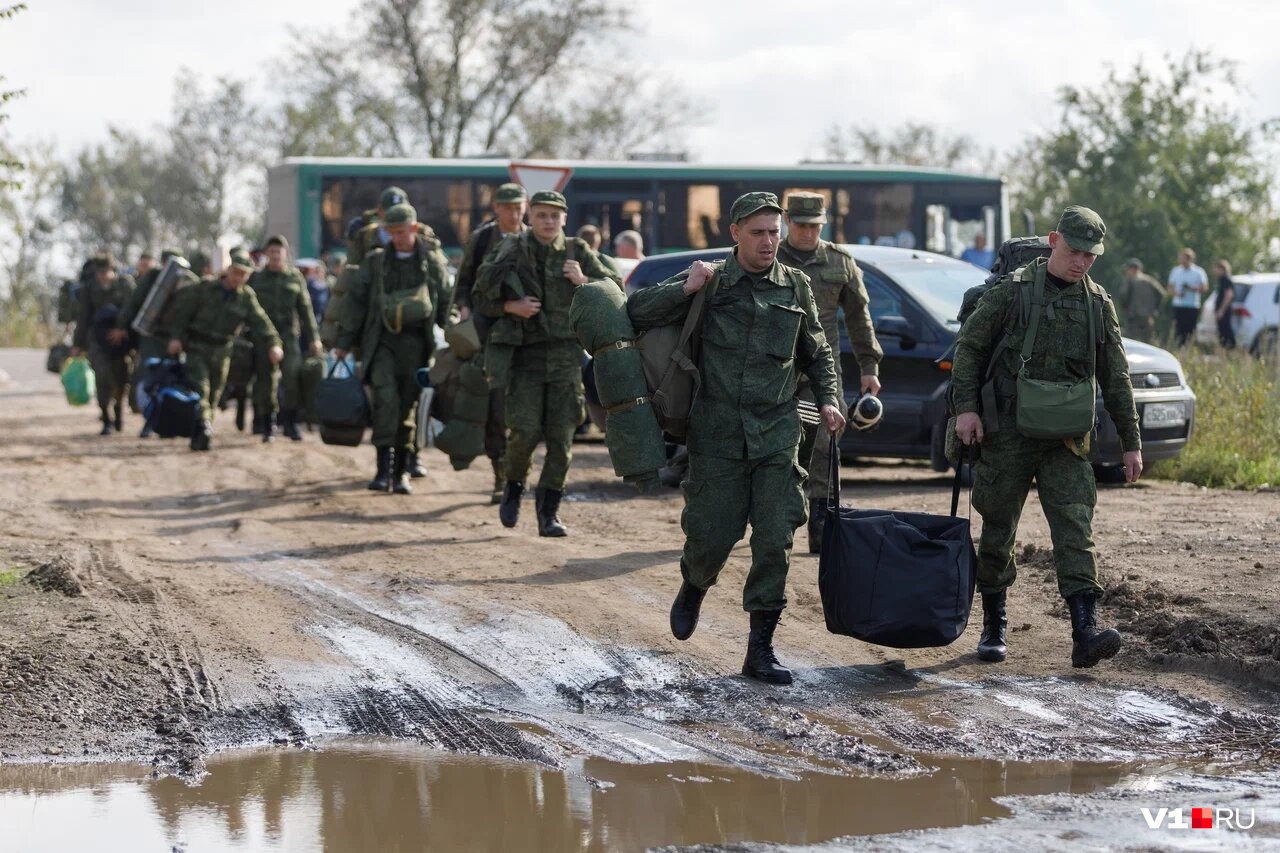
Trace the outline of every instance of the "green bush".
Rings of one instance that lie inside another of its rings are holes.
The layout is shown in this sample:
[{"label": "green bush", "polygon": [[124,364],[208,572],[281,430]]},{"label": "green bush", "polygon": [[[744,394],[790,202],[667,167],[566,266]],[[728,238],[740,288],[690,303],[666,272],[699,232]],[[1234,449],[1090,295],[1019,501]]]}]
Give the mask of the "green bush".
[{"label": "green bush", "polygon": [[1280,384],[1274,357],[1257,359],[1241,352],[1223,352],[1203,353],[1188,348],[1179,354],[1190,385],[1197,396],[1196,420],[1191,441],[1177,458],[1154,463],[1152,477],[1189,482],[1202,486],[1225,488],[1256,488],[1264,486],[1280,486]]}]

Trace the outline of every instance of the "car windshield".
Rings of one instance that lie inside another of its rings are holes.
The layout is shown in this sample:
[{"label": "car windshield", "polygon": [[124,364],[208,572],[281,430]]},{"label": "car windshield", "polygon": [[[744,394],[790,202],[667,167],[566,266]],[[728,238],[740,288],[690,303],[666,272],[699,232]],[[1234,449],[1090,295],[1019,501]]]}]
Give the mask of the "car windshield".
[{"label": "car windshield", "polygon": [[899,263],[881,264],[882,269],[902,286],[926,311],[947,328],[958,329],[959,323],[957,319],[964,294],[967,290],[984,282],[988,273],[971,264],[921,258]]}]

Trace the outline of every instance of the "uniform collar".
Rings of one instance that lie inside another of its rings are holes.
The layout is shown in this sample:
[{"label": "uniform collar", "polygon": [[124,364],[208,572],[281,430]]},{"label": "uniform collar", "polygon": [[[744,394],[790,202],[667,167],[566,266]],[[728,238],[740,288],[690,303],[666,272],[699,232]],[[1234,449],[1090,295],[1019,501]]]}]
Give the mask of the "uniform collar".
[{"label": "uniform collar", "polygon": [[535,249],[542,247],[549,251],[564,251],[566,246],[566,236],[562,230],[550,243],[543,246],[534,234],[531,227],[526,226],[526,230],[523,233],[527,235],[531,247]]},{"label": "uniform collar", "polygon": [[[737,248],[735,247],[725,259],[724,271],[730,283],[735,284],[740,277],[749,275],[737,262]],[[790,287],[790,281],[782,274],[781,267],[775,254],[775,259],[770,268],[763,273],[765,278],[777,286]]]},{"label": "uniform collar", "polygon": [[[827,241],[820,239],[817,246],[812,255],[805,263],[806,266],[811,263],[825,265],[827,262]],[[783,245],[790,255],[798,259],[800,250],[796,249],[784,240]]]}]

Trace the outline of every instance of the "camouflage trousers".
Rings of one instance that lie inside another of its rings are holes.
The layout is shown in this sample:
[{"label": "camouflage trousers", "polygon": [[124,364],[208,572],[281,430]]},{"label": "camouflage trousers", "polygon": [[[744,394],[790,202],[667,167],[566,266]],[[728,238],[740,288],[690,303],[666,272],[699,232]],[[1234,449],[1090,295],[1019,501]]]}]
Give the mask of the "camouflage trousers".
[{"label": "camouflage trousers", "polygon": [[585,396],[582,378],[582,349],[576,342],[555,342],[521,347],[514,354],[509,382],[505,389],[506,450],[504,461],[504,475],[508,481],[525,482],[531,471],[534,451],[540,442],[545,444],[545,457],[538,484],[540,488],[563,491],[571,462],[573,436],[585,417]]},{"label": "camouflage trousers", "polygon": [[127,387],[130,372],[128,356],[112,357],[94,342],[89,347],[88,357],[96,376],[96,396],[100,408],[105,409],[113,402],[122,401]]},{"label": "camouflage trousers", "polygon": [[1091,527],[1096,500],[1096,484],[1090,462],[1074,454],[1062,441],[1029,439],[1011,429],[1003,429],[983,439],[971,501],[983,520],[978,552],[977,582],[980,593],[1000,592],[1012,585],[1017,575],[1014,553],[1016,530],[1032,483],[1036,484],[1041,506],[1049,524],[1059,591],[1064,598],[1082,592],[1102,592],[1097,580],[1096,559]]},{"label": "camouflage trousers", "polygon": [[302,407],[301,376],[303,360],[297,339],[287,335],[282,344],[283,358],[279,365],[271,365],[268,348],[258,346],[254,347],[255,371],[253,386],[253,406],[255,415],[260,416],[277,413],[282,407],[280,401],[280,390],[283,389],[283,409],[289,412]]},{"label": "camouflage trousers", "polygon": [[191,344],[185,347],[185,364],[188,378],[201,397],[200,403],[202,420],[211,423],[227,379],[232,348],[232,341],[221,345],[199,344]]},{"label": "camouflage trousers", "polygon": [[418,369],[427,365],[430,358],[430,332],[405,332],[395,335],[383,332],[365,377],[372,390],[372,428],[371,443],[376,447],[393,447],[413,452],[416,438],[416,406],[422,390],[415,377]]},{"label": "camouflage trousers", "polygon": [[795,448],[757,459],[727,459],[690,452],[688,475],[682,486],[685,502],[681,520],[686,539],[680,564],[683,579],[702,590],[714,585],[734,546],[744,537],[748,522],[752,528],[750,543],[752,562],[743,590],[743,608],[748,611],[780,610],[786,606],[785,587],[795,530],[806,520],[806,504],[803,493],[804,470],[797,465]]}]

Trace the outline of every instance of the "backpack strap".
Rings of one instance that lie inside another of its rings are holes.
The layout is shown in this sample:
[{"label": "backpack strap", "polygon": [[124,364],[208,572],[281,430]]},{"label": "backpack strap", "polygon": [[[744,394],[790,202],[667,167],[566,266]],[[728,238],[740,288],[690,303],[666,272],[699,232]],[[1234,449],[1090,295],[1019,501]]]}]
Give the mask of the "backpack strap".
[{"label": "backpack strap", "polygon": [[[1020,355],[1022,368],[1029,362],[1032,356],[1041,316],[1045,309],[1044,291],[1047,266],[1042,265],[1036,271],[1034,281],[1031,288],[1030,309],[1030,316]],[[1092,319],[1089,324],[1092,330]]]}]

